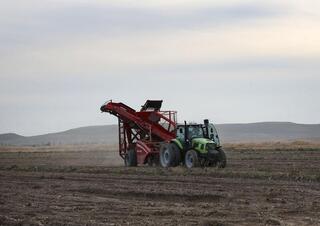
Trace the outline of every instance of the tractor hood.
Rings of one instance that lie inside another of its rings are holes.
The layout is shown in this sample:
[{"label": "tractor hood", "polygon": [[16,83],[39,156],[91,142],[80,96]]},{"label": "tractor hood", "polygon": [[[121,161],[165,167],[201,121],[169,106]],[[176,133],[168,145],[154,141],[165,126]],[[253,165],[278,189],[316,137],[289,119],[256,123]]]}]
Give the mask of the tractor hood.
[{"label": "tractor hood", "polygon": [[215,142],[209,139],[205,138],[193,138],[192,140],[192,144],[198,143],[201,144],[206,144],[210,143],[215,144]]}]

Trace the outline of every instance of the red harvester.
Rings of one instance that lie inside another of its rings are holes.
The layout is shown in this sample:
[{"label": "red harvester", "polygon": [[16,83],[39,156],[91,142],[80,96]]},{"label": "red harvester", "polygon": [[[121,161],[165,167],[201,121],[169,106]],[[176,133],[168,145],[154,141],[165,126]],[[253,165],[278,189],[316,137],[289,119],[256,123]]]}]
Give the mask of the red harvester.
[{"label": "red harvester", "polygon": [[138,164],[146,164],[153,165],[159,163],[159,154],[160,144],[164,142],[168,142],[176,137],[177,117],[177,111],[161,111],[162,100],[147,100],[145,104],[141,108],[139,112],[122,103],[116,103],[111,101],[107,102],[100,108],[102,112],[107,112],[118,117],[119,141],[119,154],[124,160],[126,165],[131,166],[135,166]]}]

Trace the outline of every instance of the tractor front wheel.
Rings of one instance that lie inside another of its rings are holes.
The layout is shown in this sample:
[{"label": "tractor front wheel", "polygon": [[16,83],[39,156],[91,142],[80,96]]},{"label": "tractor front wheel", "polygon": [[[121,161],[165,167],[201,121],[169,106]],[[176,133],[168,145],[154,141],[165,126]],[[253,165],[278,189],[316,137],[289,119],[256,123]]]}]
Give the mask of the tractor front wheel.
[{"label": "tractor front wheel", "polygon": [[219,149],[218,152],[219,150],[218,160],[217,164],[218,168],[225,168],[227,164],[226,156],[224,151],[222,150],[224,149]]},{"label": "tractor front wheel", "polygon": [[198,155],[196,151],[191,149],[192,150],[188,150],[185,155],[185,164],[187,168],[199,167],[200,164],[199,161]]}]

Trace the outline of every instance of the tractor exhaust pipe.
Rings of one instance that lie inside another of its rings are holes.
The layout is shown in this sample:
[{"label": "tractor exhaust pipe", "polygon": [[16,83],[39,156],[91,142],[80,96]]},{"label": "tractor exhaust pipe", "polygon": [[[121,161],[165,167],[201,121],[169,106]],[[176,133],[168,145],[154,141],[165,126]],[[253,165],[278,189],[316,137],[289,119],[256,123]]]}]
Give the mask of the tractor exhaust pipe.
[{"label": "tractor exhaust pipe", "polygon": [[185,142],[186,145],[185,146],[187,150],[189,147],[189,137],[188,139],[189,135],[189,131],[187,126],[187,122],[185,120],[184,123],[184,130],[185,134],[184,132],[185,138],[184,136]]},{"label": "tractor exhaust pipe", "polygon": [[205,137],[208,138],[209,138],[209,120],[208,119],[204,119],[205,131]]}]

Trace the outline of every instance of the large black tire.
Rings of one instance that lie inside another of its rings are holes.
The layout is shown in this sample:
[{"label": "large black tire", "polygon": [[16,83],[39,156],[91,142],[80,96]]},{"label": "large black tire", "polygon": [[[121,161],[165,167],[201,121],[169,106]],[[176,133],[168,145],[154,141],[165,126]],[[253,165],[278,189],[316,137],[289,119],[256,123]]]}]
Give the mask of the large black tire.
[{"label": "large black tire", "polygon": [[196,151],[192,149],[190,150],[188,150],[185,155],[185,166],[188,168],[192,168],[201,166],[200,165],[198,155]]},{"label": "large black tire", "polygon": [[126,166],[133,167],[137,166],[137,160],[136,151],[134,149],[130,149],[130,151],[129,149],[126,157]]},{"label": "large black tire", "polygon": [[180,165],[181,161],[181,152],[178,146],[174,143],[170,143],[170,147],[173,151],[175,155],[174,162],[173,161],[173,166],[177,166]]},{"label": "large black tire", "polygon": [[219,149],[218,152],[219,150],[219,155],[217,163],[218,168],[225,168],[227,164],[226,156],[224,151],[222,150],[224,149]]},{"label": "large black tire", "polygon": [[165,168],[174,166],[175,162],[175,151],[172,149],[171,144],[163,143],[160,147],[160,163],[162,167],[166,167]]},{"label": "large black tire", "polygon": [[149,155],[147,158],[147,162],[146,160],[147,165],[151,167],[155,166],[159,166],[159,158],[157,158],[157,157],[153,155]]},{"label": "large black tire", "polygon": [[151,155],[150,154],[147,158],[146,162],[148,166],[152,167],[153,165],[153,159]]}]

